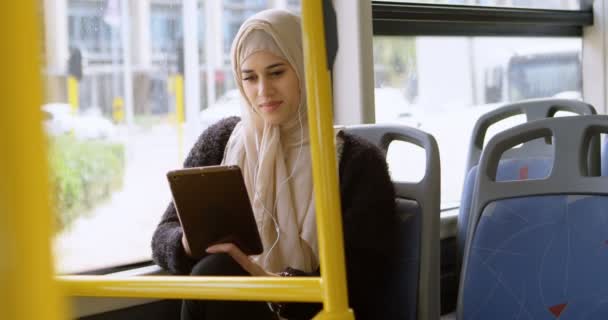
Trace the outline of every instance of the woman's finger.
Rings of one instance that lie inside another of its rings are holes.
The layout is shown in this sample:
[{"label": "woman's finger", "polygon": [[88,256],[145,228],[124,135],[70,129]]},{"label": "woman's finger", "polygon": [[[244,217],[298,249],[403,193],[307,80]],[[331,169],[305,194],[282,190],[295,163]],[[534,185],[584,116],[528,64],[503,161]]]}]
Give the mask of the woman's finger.
[{"label": "woman's finger", "polygon": [[226,253],[230,255],[243,269],[252,275],[256,276],[265,275],[263,269],[256,264],[235,245],[231,243],[224,243],[222,244],[217,244],[210,247],[206,250],[209,253]]},{"label": "woman's finger", "polygon": [[221,244],[216,244],[209,247],[205,250],[209,253],[228,253],[228,252],[233,244],[229,243],[219,243]]}]

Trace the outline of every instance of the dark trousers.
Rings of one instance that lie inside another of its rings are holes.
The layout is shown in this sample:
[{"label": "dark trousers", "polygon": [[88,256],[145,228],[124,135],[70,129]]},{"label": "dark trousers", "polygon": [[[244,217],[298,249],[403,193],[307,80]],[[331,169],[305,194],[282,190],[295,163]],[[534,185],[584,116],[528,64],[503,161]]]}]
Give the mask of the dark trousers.
[{"label": "dark trousers", "polygon": [[[266,302],[216,301],[192,300],[184,300],[182,304],[181,317],[182,320],[210,320],[221,319],[230,320],[235,319],[244,320],[248,319],[273,320],[277,319],[275,315],[270,310]],[[191,275],[198,276],[244,276],[249,274],[244,270],[227,254],[212,254],[202,259],[196,264],[192,270]]]}]

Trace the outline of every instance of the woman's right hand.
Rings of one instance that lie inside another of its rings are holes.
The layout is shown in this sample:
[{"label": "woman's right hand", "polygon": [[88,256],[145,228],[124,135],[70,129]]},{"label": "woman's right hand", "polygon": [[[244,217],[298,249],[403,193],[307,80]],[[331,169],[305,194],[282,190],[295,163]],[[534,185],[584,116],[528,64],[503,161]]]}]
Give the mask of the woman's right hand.
[{"label": "woman's right hand", "polygon": [[220,253],[225,253],[231,256],[242,268],[253,276],[278,276],[278,275],[266,271],[251,258],[242,252],[239,247],[232,243],[222,243],[213,245],[206,249],[206,252],[211,254]]},{"label": "woman's right hand", "polygon": [[192,254],[187,240],[184,233],[182,236],[181,241],[184,248],[185,252],[187,256],[192,257]]}]

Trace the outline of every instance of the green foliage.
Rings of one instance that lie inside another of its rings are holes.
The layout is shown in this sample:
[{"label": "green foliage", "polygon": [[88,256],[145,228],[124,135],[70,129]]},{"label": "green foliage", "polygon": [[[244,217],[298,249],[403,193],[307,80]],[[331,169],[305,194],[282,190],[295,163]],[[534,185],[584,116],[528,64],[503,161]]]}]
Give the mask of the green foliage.
[{"label": "green foliage", "polygon": [[49,152],[50,173],[53,195],[53,203],[55,208],[58,231],[69,226],[78,216],[87,212],[101,201],[109,197],[112,191],[121,187],[123,179],[125,162],[124,148],[123,144],[90,140],[86,141],[78,140],[69,135],[51,137]]}]

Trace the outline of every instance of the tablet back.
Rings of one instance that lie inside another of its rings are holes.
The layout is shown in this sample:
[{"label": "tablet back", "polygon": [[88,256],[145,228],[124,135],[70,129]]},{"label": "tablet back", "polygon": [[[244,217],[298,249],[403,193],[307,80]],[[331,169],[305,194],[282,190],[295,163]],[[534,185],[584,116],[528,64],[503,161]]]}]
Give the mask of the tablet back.
[{"label": "tablet back", "polygon": [[209,166],[207,167],[189,168],[170,171],[167,175],[173,197],[173,201],[193,257],[198,258],[206,255],[205,249],[216,243],[235,243],[246,255],[254,255],[263,253],[263,248],[247,192],[239,166]]}]

